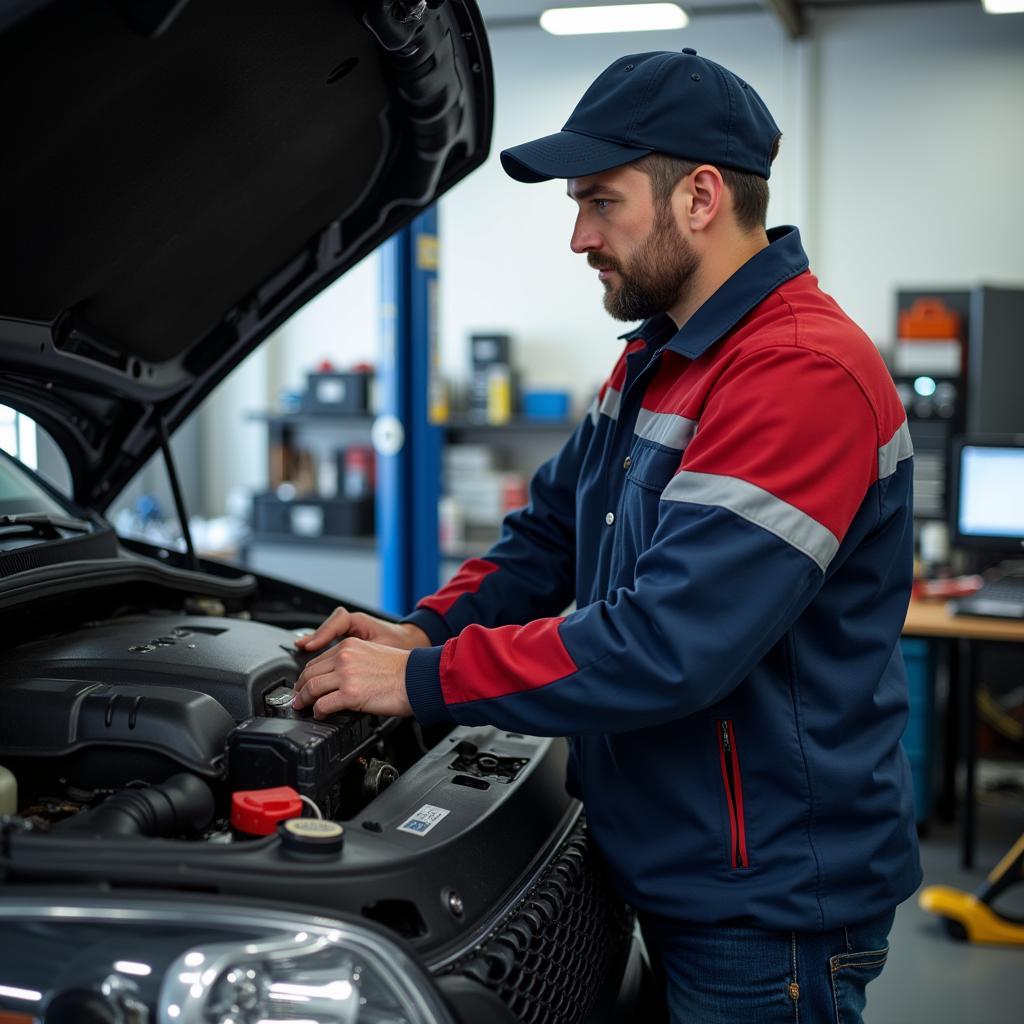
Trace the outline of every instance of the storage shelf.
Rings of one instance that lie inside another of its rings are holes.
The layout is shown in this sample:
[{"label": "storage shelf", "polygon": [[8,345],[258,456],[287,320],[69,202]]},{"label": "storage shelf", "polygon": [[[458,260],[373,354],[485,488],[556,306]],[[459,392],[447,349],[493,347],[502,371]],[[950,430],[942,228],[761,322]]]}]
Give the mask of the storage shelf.
[{"label": "storage shelf", "polygon": [[518,431],[537,432],[568,432],[575,426],[575,422],[570,420],[551,420],[515,418],[506,423],[498,424],[474,421],[466,419],[455,419],[439,425],[450,433]]},{"label": "storage shelf", "polygon": [[[540,432],[569,432],[575,425],[575,421],[514,418],[506,423],[499,424],[475,421],[463,418],[458,418],[435,425],[450,433],[517,431]],[[246,420],[273,424],[302,426],[328,424],[341,422],[356,425],[371,425],[376,418],[371,414],[337,413],[276,413],[264,411],[251,411],[246,414]]]},{"label": "storage shelf", "polygon": [[263,411],[252,411],[245,414],[248,421],[264,422],[279,425],[291,425],[302,426],[341,423],[370,426],[375,418],[370,414],[340,413],[311,413],[307,412],[289,413],[275,413]]},{"label": "storage shelf", "polygon": [[376,536],[359,536],[349,537],[331,536],[309,537],[283,533],[274,533],[261,531],[252,533],[246,538],[245,545],[262,544],[276,544],[309,547],[374,551],[377,545]]}]

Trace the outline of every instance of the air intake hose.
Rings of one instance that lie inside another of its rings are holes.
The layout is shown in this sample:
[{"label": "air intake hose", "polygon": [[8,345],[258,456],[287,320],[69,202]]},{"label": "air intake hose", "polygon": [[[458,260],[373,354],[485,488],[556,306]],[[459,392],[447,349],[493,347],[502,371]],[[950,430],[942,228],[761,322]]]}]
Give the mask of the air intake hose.
[{"label": "air intake hose", "polygon": [[181,772],[163,783],[146,788],[125,790],[107,798],[97,807],[79,814],[58,826],[61,830],[81,832],[110,837],[144,836],[155,837],[169,837],[185,833],[196,833],[209,824],[214,814],[214,797],[209,787],[201,778]]}]

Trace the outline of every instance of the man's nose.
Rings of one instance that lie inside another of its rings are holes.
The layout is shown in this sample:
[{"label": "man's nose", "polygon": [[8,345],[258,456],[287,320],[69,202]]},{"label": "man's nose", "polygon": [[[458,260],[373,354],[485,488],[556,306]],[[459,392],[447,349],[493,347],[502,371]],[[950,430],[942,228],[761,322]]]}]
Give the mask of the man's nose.
[{"label": "man's nose", "polygon": [[588,226],[582,217],[578,217],[574,226],[570,242],[570,248],[575,253],[580,254],[600,249],[603,241],[599,233]]}]

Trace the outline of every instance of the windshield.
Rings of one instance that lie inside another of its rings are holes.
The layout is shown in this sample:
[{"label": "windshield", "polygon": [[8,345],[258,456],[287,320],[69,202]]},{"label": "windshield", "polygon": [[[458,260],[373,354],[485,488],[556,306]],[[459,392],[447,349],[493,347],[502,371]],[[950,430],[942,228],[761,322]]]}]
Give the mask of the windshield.
[{"label": "windshield", "polygon": [[61,517],[67,517],[67,511],[22,469],[18,463],[3,452],[0,452],[0,515],[11,515],[27,513],[39,513]]}]

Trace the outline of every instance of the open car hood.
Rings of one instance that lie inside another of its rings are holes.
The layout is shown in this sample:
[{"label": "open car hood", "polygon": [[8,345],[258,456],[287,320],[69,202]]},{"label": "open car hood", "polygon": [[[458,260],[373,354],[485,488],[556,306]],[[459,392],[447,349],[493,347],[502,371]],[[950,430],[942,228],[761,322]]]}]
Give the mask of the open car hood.
[{"label": "open car hood", "polygon": [[6,150],[0,165],[0,222],[4,229],[0,281],[0,401],[29,414],[55,438],[68,458],[76,500],[102,510],[160,445],[161,424],[172,432],[216,384],[285,319],[477,166],[487,156],[492,124],[491,61],[475,0],[94,0],[20,0],[0,10],[0,134]]}]

